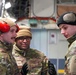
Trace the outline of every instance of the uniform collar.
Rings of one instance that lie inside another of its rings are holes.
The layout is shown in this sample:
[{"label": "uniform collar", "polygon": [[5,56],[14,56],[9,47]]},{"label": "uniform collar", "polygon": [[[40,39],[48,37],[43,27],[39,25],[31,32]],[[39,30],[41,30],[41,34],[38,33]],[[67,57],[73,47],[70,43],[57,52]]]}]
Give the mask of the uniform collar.
[{"label": "uniform collar", "polygon": [[1,46],[8,51],[11,50],[12,50],[13,46],[13,44],[11,44],[0,41]]},{"label": "uniform collar", "polygon": [[71,37],[72,38],[67,39],[67,40],[70,44],[76,40],[76,34]]},{"label": "uniform collar", "polygon": [[24,50],[19,49],[16,45],[15,43],[13,47],[19,54],[24,55],[26,54],[26,51]]}]

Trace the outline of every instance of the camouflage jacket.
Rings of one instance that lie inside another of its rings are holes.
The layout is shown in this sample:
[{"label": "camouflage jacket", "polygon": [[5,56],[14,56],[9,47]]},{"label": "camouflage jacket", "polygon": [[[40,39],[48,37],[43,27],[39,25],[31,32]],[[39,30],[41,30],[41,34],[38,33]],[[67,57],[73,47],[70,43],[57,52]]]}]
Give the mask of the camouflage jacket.
[{"label": "camouflage jacket", "polygon": [[46,74],[44,75],[49,75],[48,72],[48,60],[44,54],[37,50],[33,49],[31,49],[31,48],[25,51],[23,50],[21,50],[15,45],[14,44],[13,51],[12,53],[15,58],[19,68],[21,69],[21,68],[25,62],[27,62],[29,71],[27,75],[41,75],[41,71],[42,71]]},{"label": "camouflage jacket", "polygon": [[18,68],[14,59],[12,55],[12,51],[11,53],[12,49],[12,45],[7,44],[0,41],[0,75],[18,75],[19,73]]},{"label": "camouflage jacket", "polygon": [[74,35],[74,36],[68,39],[69,44],[67,54],[66,52],[65,61],[65,73],[63,74],[68,75],[76,75],[76,35]]}]

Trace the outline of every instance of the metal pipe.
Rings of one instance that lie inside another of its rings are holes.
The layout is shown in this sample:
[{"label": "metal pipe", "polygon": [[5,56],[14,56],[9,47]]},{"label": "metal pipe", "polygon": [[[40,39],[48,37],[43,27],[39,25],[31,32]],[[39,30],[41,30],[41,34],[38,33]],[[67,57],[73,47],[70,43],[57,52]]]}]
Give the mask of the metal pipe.
[{"label": "metal pipe", "polygon": [[5,5],[5,0],[2,0],[2,6],[1,17],[5,16],[4,15]]}]

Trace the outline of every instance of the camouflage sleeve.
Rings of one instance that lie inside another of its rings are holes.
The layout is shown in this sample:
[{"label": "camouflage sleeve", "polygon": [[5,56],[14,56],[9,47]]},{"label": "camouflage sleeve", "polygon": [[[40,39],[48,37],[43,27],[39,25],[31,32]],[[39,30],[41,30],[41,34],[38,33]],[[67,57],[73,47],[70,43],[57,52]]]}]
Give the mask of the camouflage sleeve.
[{"label": "camouflage sleeve", "polygon": [[42,61],[42,64],[41,75],[47,75],[48,69],[48,60],[46,56],[45,55]]},{"label": "camouflage sleeve", "polygon": [[70,60],[69,63],[70,61],[70,67],[69,65],[70,71],[70,72],[72,75],[76,75],[76,55],[73,55]]},{"label": "camouflage sleeve", "polygon": [[4,56],[6,56],[5,53],[1,52],[0,53],[0,75],[6,75],[7,73],[7,67],[5,66],[7,66]]},{"label": "camouflage sleeve", "polygon": [[67,69],[67,73],[66,71],[67,75],[69,73],[72,75],[76,75],[76,41],[74,41],[69,48],[67,55],[66,53],[67,58],[66,62],[68,63],[66,63]]},{"label": "camouflage sleeve", "polygon": [[6,75],[6,71],[7,73],[6,67],[2,64],[0,64],[0,75]]},{"label": "camouflage sleeve", "polygon": [[53,64],[48,60],[46,56],[45,56],[43,61],[42,62],[42,66],[41,75],[57,75],[56,69],[55,68]]}]

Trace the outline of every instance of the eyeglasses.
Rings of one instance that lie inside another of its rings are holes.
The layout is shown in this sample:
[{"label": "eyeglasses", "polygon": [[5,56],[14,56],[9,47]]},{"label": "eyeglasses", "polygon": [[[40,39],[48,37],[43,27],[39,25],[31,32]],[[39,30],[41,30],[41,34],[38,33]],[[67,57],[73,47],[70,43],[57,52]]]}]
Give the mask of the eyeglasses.
[{"label": "eyeglasses", "polygon": [[26,41],[30,41],[31,39],[31,37],[18,37],[20,38],[16,38],[20,40],[25,40],[26,38]]}]

